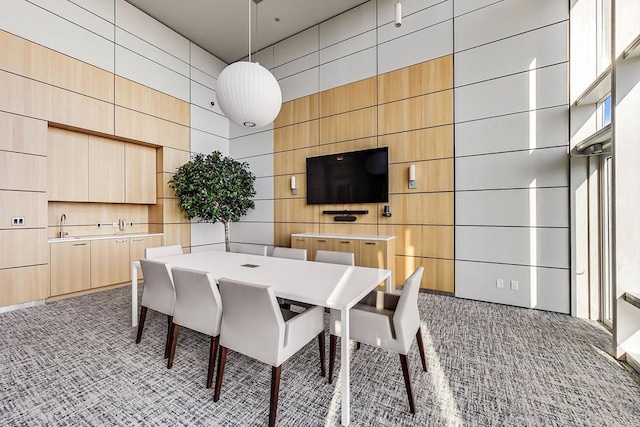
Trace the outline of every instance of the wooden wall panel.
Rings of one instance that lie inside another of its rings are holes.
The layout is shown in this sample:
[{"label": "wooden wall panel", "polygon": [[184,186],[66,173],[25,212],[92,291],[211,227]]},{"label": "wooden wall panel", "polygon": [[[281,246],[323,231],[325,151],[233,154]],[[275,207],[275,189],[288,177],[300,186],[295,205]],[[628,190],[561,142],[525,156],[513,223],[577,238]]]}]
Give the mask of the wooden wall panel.
[{"label": "wooden wall panel", "polygon": [[318,222],[319,210],[318,205],[307,205],[305,199],[301,199],[278,199],[274,200],[274,221],[279,223],[284,222]]},{"label": "wooden wall panel", "polygon": [[316,119],[319,117],[319,94],[314,94],[283,103],[279,114],[274,122],[274,128],[278,128],[284,126]]},{"label": "wooden wall panel", "polygon": [[0,306],[9,306],[37,300],[46,299],[49,295],[49,267],[46,265],[35,266],[0,270]]},{"label": "wooden wall panel", "polygon": [[160,153],[161,165],[156,169],[159,171],[166,172],[171,174],[175,173],[178,167],[186,163],[190,160],[190,155],[189,151],[179,150],[165,147],[157,151]]},{"label": "wooden wall panel", "polygon": [[127,143],[125,147],[125,203],[136,203],[153,204],[156,200],[157,177],[156,170],[156,148]]},{"label": "wooden wall panel", "polygon": [[40,229],[0,230],[0,269],[35,265],[48,263],[48,256],[47,254],[48,246],[46,234],[46,229]]},{"label": "wooden wall panel", "polygon": [[282,247],[291,247],[291,234],[298,233],[303,233],[307,232],[312,233],[319,233],[319,227],[318,223],[275,223],[274,224],[274,245]]},{"label": "wooden wall panel", "polygon": [[377,219],[379,214],[382,210],[382,206],[387,203],[376,204],[372,202],[367,204],[345,204],[323,205],[318,205],[320,214],[319,223],[335,223],[334,216],[337,215],[327,214],[322,214],[323,211],[327,210],[332,211],[355,210],[365,210],[369,212],[366,214],[360,214],[356,215],[358,224],[366,223],[371,224],[377,224]]},{"label": "wooden wall panel", "polygon": [[163,244],[166,245],[180,244],[184,248],[190,248],[191,244],[191,228],[190,223],[180,224],[169,224],[165,223],[163,227],[164,229],[164,233]]},{"label": "wooden wall panel", "polygon": [[189,127],[165,120],[146,114],[115,105],[115,135],[121,137],[163,146],[185,150],[189,150],[190,146],[190,132]]},{"label": "wooden wall panel", "polygon": [[47,192],[47,157],[3,151],[0,151],[0,190],[17,190],[36,191]]},{"label": "wooden wall panel", "polygon": [[161,207],[163,214],[162,218],[164,223],[167,224],[190,223],[189,219],[186,219],[184,214],[181,210],[178,203],[178,199],[167,198],[157,199],[157,205]]},{"label": "wooden wall panel", "polygon": [[453,90],[444,91],[402,100],[381,105],[378,106],[379,134],[381,135],[405,131],[445,125],[453,123]]},{"label": "wooden wall panel", "polygon": [[156,192],[157,198],[175,198],[176,196],[174,191],[170,188],[168,184],[174,175],[173,173],[165,172],[157,172],[156,185],[157,185]]},{"label": "wooden wall panel", "polygon": [[397,225],[381,225],[378,232],[382,235],[392,235],[396,236],[396,254],[400,255],[409,256],[454,259],[454,230],[453,226],[439,226],[409,225],[399,224]]},{"label": "wooden wall panel", "polygon": [[125,181],[125,159],[124,161],[125,146],[125,142],[89,135],[89,181],[89,201],[96,202],[125,203],[124,189]]},{"label": "wooden wall panel", "polygon": [[89,201],[89,138],[87,134],[55,128],[49,128],[47,133],[48,153],[47,161],[48,169],[48,200]]},{"label": "wooden wall panel", "polygon": [[450,55],[439,58],[380,75],[378,79],[379,104],[390,102],[453,88],[453,57]]},{"label": "wooden wall panel", "polygon": [[368,107],[374,106],[378,103],[377,90],[377,77],[372,77],[366,79],[342,86],[337,87],[320,93],[320,116],[324,117],[341,113],[362,109]]},{"label": "wooden wall panel", "polygon": [[423,266],[425,270],[421,284],[421,288],[452,293],[454,292],[454,261],[446,259],[438,259],[400,256],[396,256],[396,283],[401,285],[411,273],[413,273],[418,266]]},{"label": "wooden wall panel", "polygon": [[278,152],[274,153],[274,175],[288,175],[304,173],[306,172],[306,157],[313,157],[318,155],[318,146],[301,149]]},{"label": "wooden wall panel", "polygon": [[382,135],[378,137],[378,143],[380,147],[389,146],[389,163],[409,162],[442,158],[453,158],[453,125],[446,125],[437,127],[397,133],[386,135]]},{"label": "wooden wall panel", "polygon": [[318,145],[319,137],[319,124],[318,119],[274,129],[274,152],[310,147]]},{"label": "wooden wall panel", "polygon": [[190,126],[190,107],[188,103],[176,98],[119,76],[115,76],[115,104],[133,110],[186,126]]},{"label": "wooden wall panel", "polygon": [[435,225],[453,225],[454,219],[454,213],[453,209],[454,197],[453,192],[447,193],[426,193],[389,195],[390,200],[389,204],[392,217],[387,218],[379,217],[379,224],[412,224]]},{"label": "wooden wall panel", "polygon": [[362,150],[375,148],[378,146],[376,136],[371,138],[366,138],[354,140],[335,143],[329,144],[324,144],[319,147],[318,155],[327,155],[337,153]]},{"label": "wooden wall panel", "polygon": [[47,155],[47,125],[46,121],[0,112],[0,150],[12,151],[29,154]]},{"label": "wooden wall panel", "polygon": [[378,235],[377,226],[373,224],[349,223],[340,223],[333,222],[329,223],[320,223],[320,233],[331,234],[338,234],[361,235]]},{"label": "wooden wall panel", "polygon": [[320,144],[324,144],[377,136],[377,106],[345,113],[320,119],[319,130],[319,136]]},{"label": "wooden wall panel", "polygon": [[47,226],[47,200],[46,193],[40,192],[1,191],[0,191],[0,229],[18,229],[21,227],[15,227],[11,225],[11,217],[25,217],[25,224],[22,228],[43,228]]},{"label": "wooden wall panel", "polygon": [[[453,159],[440,159],[442,160],[419,161],[408,163],[393,164],[389,165],[389,193],[441,192],[444,191],[453,191],[454,187],[453,183],[454,177],[453,169],[455,164]],[[411,164],[415,165],[417,188],[413,189],[408,189],[409,168]]]},{"label": "wooden wall panel", "polygon": [[[306,200],[306,173],[298,173],[296,174],[274,176],[274,194],[276,194],[281,198],[295,198],[302,199]],[[293,195],[291,192],[290,182],[291,176],[295,175],[296,179],[297,194]]]},{"label": "wooden wall panel", "polygon": [[[147,206],[143,205],[99,203],[49,202],[48,207],[47,224],[48,228],[47,237],[58,237],[60,216],[64,213],[67,218],[66,230],[70,236],[91,235],[105,235],[117,233],[119,228],[111,226],[121,218],[134,222],[134,227],[128,227],[126,232],[148,232],[149,212]],[[97,223],[102,223],[101,228],[97,228]]]},{"label": "wooden wall panel", "polygon": [[33,43],[4,31],[0,31],[0,69],[35,80],[95,98],[112,103],[114,99],[114,87],[113,74],[55,51]]}]

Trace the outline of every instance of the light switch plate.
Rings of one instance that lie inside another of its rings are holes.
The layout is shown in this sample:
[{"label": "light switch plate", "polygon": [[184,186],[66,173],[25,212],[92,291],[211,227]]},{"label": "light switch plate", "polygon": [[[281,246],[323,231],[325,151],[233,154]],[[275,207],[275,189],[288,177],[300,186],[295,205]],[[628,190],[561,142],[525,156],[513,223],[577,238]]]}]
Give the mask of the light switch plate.
[{"label": "light switch plate", "polygon": [[518,290],[519,288],[519,282],[516,280],[511,280],[510,285],[512,290]]}]

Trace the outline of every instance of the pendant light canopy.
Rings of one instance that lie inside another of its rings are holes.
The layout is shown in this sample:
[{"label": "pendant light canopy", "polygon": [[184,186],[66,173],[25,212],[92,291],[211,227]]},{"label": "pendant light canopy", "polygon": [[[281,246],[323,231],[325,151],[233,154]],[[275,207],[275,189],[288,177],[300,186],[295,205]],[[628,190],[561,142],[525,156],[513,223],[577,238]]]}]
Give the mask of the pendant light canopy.
[{"label": "pendant light canopy", "polygon": [[262,127],[272,122],[277,116],[280,110],[282,102],[282,93],[277,81],[271,73],[259,64],[251,62],[251,0],[249,0],[249,60],[236,62],[227,66],[218,77],[217,86],[217,97],[220,109],[228,119],[237,124],[248,127]]}]

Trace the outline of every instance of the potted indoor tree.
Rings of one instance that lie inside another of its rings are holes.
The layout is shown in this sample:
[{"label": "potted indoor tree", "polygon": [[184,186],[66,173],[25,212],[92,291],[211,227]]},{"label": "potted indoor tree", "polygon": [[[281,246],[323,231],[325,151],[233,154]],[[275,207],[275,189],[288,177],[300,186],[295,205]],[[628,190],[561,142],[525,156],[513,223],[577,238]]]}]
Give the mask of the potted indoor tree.
[{"label": "potted indoor tree", "polygon": [[238,220],[250,210],[255,208],[255,204],[252,198],[256,195],[254,187],[255,176],[249,169],[248,163],[238,161],[216,151],[208,155],[200,154],[193,155],[189,161],[178,168],[175,174],[168,184],[174,191],[179,200],[179,206],[189,220],[196,218],[199,222],[223,223],[225,231],[225,243],[226,251],[230,252],[229,231],[229,223]]}]

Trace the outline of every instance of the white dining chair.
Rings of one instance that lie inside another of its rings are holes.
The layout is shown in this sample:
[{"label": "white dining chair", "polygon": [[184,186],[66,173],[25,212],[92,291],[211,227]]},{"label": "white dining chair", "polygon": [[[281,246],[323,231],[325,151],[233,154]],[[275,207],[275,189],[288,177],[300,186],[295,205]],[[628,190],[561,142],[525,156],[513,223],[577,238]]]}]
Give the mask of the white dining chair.
[{"label": "white dining chair", "polygon": [[171,265],[158,260],[142,259],[140,261],[141,268],[145,278],[136,340],[136,344],[140,343],[146,317],[147,310],[152,309],[168,316],[168,326],[164,357],[168,359],[169,347],[173,322],[173,316],[175,300],[175,290],[171,272]]},{"label": "white dining chair", "polygon": [[331,251],[323,250],[317,250],[315,258],[315,262],[331,263],[336,264],[355,266],[355,258],[354,253],[350,252]]},{"label": "white dining chair", "polygon": [[[350,319],[350,338],[362,343],[399,353],[411,413],[415,414],[415,408],[414,397],[411,384],[409,366],[407,355],[415,337],[417,339],[423,370],[427,371],[426,360],[420,326],[420,321],[417,301],[421,279],[425,268],[419,266],[405,282],[400,295],[376,291],[371,293],[352,308],[349,313]],[[337,338],[341,335],[340,312],[332,309],[330,319],[330,338],[329,383],[332,383]]]},{"label": "white dining chair", "polygon": [[245,244],[237,243],[235,244],[231,244],[231,252],[248,254],[264,256],[267,256],[268,247],[263,245]]},{"label": "white dining chair", "polygon": [[211,336],[210,348],[206,387],[211,389],[216,356],[218,347],[222,316],[222,304],[219,291],[212,273],[182,268],[174,267],[172,271],[176,295],[173,317],[173,324],[171,336],[171,342],[167,368],[172,369],[180,327],[184,327]]},{"label": "white dining chair", "polygon": [[145,249],[145,259],[153,259],[172,256],[179,255],[183,255],[183,248],[179,245],[167,245],[169,246],[150,247]]},{"label": "white dining chair", "polygon": [[269,426],[275,425],[282,364],[317,336],[319,341],[321,374],[325,377],[324,346],[324,312],[322,308],[315,306],[299,313],[279,308],[272,287],[236,281],[220,277],[219,282],[224,311],[220,339],[220,350],[214,397],[214,402],[219,401],[228,349],[238,352],[272,366]]},{"label": "white dining chair", "polygon": [[307,259],[307,250],[305,249],[295,248],[275,247],[272,254],[273,257],[292,259],[306,261]]}]

